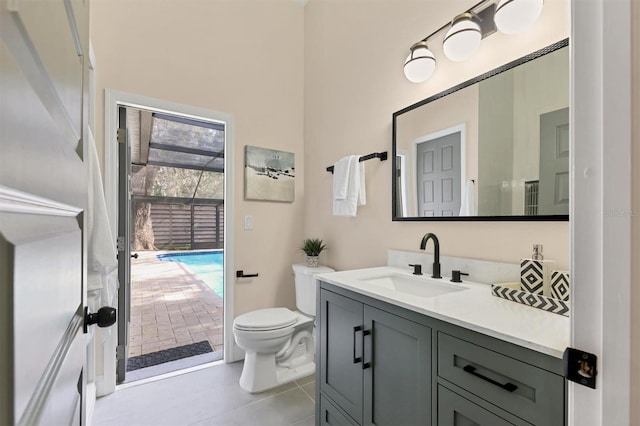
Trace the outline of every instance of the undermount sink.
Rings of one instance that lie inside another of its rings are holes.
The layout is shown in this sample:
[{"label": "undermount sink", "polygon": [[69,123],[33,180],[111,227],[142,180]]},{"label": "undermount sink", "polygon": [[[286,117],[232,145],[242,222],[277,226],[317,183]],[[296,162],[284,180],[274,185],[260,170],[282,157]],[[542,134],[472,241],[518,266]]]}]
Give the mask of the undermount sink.
[{"label": "undermount sink", "polygon": [[386,273],[384,274],[359,278],[360,281],[383,288],[419,297],[433,297],[455,292],[467,290],[467,288],[462,286],[445,283],[439,280],[422,276],[410,276],[397,273]]}]

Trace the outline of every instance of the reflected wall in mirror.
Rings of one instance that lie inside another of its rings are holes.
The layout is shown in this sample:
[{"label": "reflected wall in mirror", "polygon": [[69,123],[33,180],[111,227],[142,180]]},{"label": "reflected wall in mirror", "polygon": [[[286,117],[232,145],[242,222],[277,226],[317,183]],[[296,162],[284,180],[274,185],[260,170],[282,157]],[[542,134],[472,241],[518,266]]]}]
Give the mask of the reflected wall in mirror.
[{"label": "reflected wall in mirror", "polygon": [[392,202],[393,220],[568,220],[569,206],[569,52],[567,39],[540,50],[397,112],[393,116],[393,157]]}]

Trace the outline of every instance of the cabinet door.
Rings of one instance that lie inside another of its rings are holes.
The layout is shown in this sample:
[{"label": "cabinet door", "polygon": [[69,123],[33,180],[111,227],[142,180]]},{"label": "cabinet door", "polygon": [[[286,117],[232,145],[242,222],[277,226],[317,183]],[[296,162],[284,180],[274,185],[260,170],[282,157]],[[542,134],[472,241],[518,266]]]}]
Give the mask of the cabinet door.
[{"label": "cabinet door", "polygon": [[351,420],[329,401],[324,395],[320,395],[319,404],[320,402],[320,414],[319,425],[323,426],[327,425],[346,426],[353,426],[356,424]]},{"label": "cabinet door", "polygon": [[437,409],[438,415],[438,425],[463,426],[506,426],[515,424],[520,425],[527,425],[529,424],[521,420],[516,423],[512,423],[453,392],[442,386],[438,386],[438,405]]},{"label": "cabinet door", "polygon": [[362,393],[363,389],[362,372],[362,341],[363,307],[362,303],[322,289],[320,297],[321,302],[320,315],[320,389],[357,422],[361,424],[362,414]]},{"label": "cabinet door", "polygon": [[365,368],[369,365],[364,371],[364,425],[392,425],[396,426],[409,425],[427,425],[431,423],[431,329],[427,327],[375,308],[365,305],[364,310],[365,330],[372,332],[365,337],[363,359]]}]

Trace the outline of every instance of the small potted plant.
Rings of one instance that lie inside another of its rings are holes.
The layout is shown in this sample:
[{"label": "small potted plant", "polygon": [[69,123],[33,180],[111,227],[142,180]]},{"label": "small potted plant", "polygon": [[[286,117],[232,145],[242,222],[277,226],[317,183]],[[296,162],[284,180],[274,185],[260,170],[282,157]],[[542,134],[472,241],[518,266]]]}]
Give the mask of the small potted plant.
[{"label": "small potted plant", "polygon": [[304,240],[302,245],[301,250],[305,252],[306,256],[306,265],[312,267],[317,267],[319,254],[326,248],[326,246],[321,239],[315,239],[309,238]]}]

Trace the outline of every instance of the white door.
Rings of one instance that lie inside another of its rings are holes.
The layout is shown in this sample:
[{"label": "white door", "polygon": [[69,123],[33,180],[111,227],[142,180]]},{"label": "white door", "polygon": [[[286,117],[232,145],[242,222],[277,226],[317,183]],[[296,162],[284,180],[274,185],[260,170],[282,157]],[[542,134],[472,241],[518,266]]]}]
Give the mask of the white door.
[{"label": "white door", "polygon": [[630,157],[632,152],[631,139],[632,121],[638,118],[631,116],[631,45],[632,5],[632,0],[572,0],[572,35],[571,156],[572,184],[571,202],[572,274],[571,311],[572,331],[571,346],[598,355],[598,373],[595,389],[569,383],[569,424],[574,426],[595,425],[623,425],[638,424],[630,420],[630,408],[637,411],[638,399],[630,399],[630,387],[638,383],[638,371],[631,368],[631,359],[637,359],[637,349],[630,346],[631,326],[630,312],[639,308],[632,304],[631,267],[638,260],[631,257],[631,196],[632,178]]},{"label": "white door", "polygon": [[81,0],[0,2],[0,343],[0,424],[81,424],[85,422],[83,394],[86,380],[83,375],[86,352],[86,340],[83,334],[86,266],[85,206],[87,202],[86,168],[83,160],[86,144],[87,91],[89,16],[88,4]]}]

